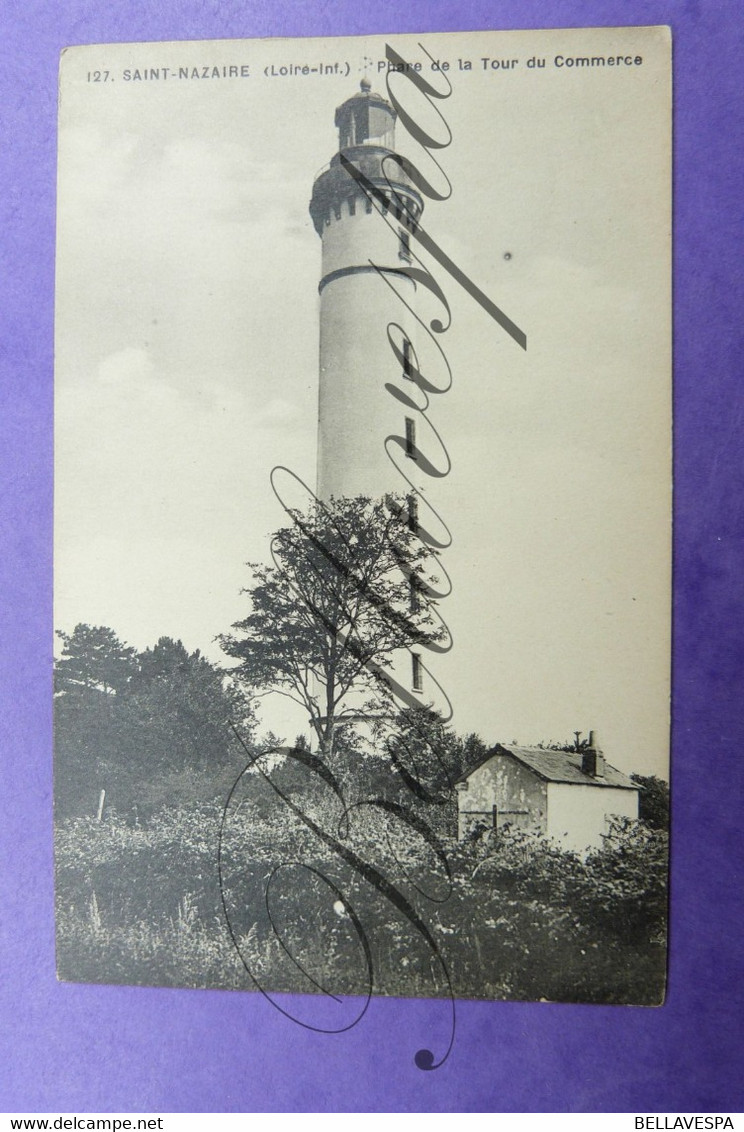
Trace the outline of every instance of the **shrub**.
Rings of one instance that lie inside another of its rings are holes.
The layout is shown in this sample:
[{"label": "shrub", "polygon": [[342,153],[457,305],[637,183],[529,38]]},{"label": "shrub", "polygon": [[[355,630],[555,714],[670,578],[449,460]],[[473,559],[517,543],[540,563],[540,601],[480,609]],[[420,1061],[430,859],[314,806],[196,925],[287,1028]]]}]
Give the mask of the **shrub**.
[{"label": "shrub", "polygon": [[[613,825],[602,848],[582,858],[538,836],[521,831],[492,832],[471,843],[456,843],[447,849],[452,882],[428,845],[394,819],[366,806],[352,812],[350,830],[336,829],[338,806],[330,830],[399,889],[434,933],[458,995],[564,1001],[659,1002],[663,980],[663,946],[666,906],[666,834],[625,820]],[[147,824],[133,824],[110,812],[102,822],[79,818],[61,823],[57,835],[58,929],[61,974],[74,978],[173,985],[237,986],[250,984],[228,934],[219,891],[216,857],[222,810],[220,803],[161,808]],[[337,884],[361,919],[373,955],[376,994],[446,994],[429,946],[402,913],[284,807],[255,805],[261,784],[249,781],[245,799],[231,808],[223,842],[223,879],[234,932],[250,962],[274,990],[312,989],[278,943],[266,919],[264,884],[276,867],[311,866]],[[276,884],[276,909],[287,946],[300,964],[339,994],[362,993],[359,943],[346,915],[332,910],[328,890],[305,871]],[[321,811],[329,799],[317,798]]]}]

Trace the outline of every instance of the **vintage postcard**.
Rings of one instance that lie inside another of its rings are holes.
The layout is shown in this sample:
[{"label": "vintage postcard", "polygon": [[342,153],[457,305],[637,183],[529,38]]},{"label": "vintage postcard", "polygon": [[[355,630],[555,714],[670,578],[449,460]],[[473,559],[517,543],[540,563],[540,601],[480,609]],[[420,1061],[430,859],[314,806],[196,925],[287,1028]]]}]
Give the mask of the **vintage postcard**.
[{"label": "vintage postcard", "polygon": [[61,60],[57,269],[55,791],[58,974],[62,980],[262,990],[282,1011],[311,1028],[338,1031],[355,1024],[372,995],[660,1004],[665,987],[670,635],[670,36],[667,28],[629,28],[325,39],[124,44],[69,48]]}]

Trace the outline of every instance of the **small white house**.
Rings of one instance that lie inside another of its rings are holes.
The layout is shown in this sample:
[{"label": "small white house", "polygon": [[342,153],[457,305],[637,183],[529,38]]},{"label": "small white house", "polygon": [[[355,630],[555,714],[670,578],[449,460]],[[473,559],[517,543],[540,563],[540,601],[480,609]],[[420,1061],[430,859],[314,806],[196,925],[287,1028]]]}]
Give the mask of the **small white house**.
[{"label": "small white house", "polygon": [[602,753],[593,747],[577,752],[570,752],[497,744],[479,765],[461,778],[456,785],[458,806],[458,835],[461,840],[477,827],[500,829],[509,826],[540,833],[559,842],[565,848],[580,851],[599,845],[613,816],[637,819],[639,789],[628,777],[605,762]]}]

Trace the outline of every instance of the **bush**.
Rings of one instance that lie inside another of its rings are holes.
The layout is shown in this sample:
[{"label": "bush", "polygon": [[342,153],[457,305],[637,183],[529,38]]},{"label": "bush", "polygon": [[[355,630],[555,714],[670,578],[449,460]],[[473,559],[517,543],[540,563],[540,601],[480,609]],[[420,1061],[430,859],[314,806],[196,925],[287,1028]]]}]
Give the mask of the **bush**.
[{"label": "bush", "polygon": [[667,873],[667,835],[627,819],[611,825],[602,848],[582,858],[537,835],[516,830],[487,834],[469,844],[459,844],[451,858],[456,875],[456,902],[449,901],[442,912],[453,932],[449,952],[465,993],[483,994],[484,983],[507,988],[509,997],[573,1001],[657,1003],[662,999],[665,973],[665,940]]},{"label": "bush", "polygon": [[578,888],[575,898],[576,907],[589,924],[595,924],[602,932],[613,934],[619,939],[638,944],[665,942],[668,899],[668,833],[626,818],[614,820],[601,848],[586,859],[584,883]]},{"label": "bush", "polygon": [[630,779],[640,787],[639,800],[639,818],[653,829],[669,830],[670,806],[670,792],[668,783],[655,776],[643,776],[634,773]]},{"label": "bush", "polygon": [[[471,843],[454,843],[447,851],[452,883],[429,846],[397,821],[367,806],[352,812],[352,832],[337,828],[338,810],[324,814],[331,800],[319,793],[316,819],[397,887],[431,929],[460,996],[533,1000],[654,1003],[661,999],[664,977],[664,934],[666,911],[666,834],[624,820],[611,828],[602,849],[582,858],[536,835],[517,830],[488,834]],[[60,823],[57,839],[58,937],[62,977],[193,986],[250,986],[232,942],[222,907],[215,859],[223,807],[218,803],[162,808],[141,826],[109,812],[102,822],[80,818]],[[313,990],[278,942],[267,922],[264,887],[277,865],[286,870],[275,886],[276,910],[287,947],[305,969],[338,994],[363,994],[364,964],[348,916],[335,909],[327,888],[299,866],[308,865],[337,884],[360,917],[373,955],[376,993],[437,995],[447,993],[430,948],[405,915],[281,805],[265,806],[259,779],[247,781],[245,797],[235,796],[224,830],[222,865],[231,925],[248,965],[272,990]]]}]

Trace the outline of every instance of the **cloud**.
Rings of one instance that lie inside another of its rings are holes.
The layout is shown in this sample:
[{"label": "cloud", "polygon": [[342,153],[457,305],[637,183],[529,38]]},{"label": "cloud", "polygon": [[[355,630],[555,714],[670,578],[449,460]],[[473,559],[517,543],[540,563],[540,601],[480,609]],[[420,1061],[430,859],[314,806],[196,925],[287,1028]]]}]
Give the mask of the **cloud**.
[{"label": "cloud", "polygon": [[291,424],[299,419],[300,411],[297,405],[281,398],[273,398],[253,416],[254,423],[260,426],[279,427]]},{"label": "cloud", "polygon": [[155,366],[147,350],[137,347],[127,347],[103,358],[98,368],[97,378],[102,384],[111,386],[132,385],[140,388],[149,386],[157,377]]}]

